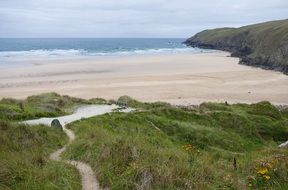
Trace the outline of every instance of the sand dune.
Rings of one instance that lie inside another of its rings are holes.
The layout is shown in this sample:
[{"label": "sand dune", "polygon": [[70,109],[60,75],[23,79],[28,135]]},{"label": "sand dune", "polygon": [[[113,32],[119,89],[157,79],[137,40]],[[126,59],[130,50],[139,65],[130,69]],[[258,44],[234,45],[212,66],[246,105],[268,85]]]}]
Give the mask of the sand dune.
[{"label": "sand dune", "polygon": [[277,72],[264,70],[241,65],[238,64],[238,59],[229,57],[227,52],[218,52],[216,53],[189,54],[153,55],[138,56],[83,58],[59,59],[60,60],[53,59],[43,60],[37,58],[22,60],[17,60],[17,67],[1,67],[0,86],[0,97],[6,97],[23,98],[30,95],[53,91],[63,94],[85,98],[101,97],[107,99],[115,99],[123,95],[128,95],[139,100],[146,101],[166,101],[175,104],[196,104],[206,101],[251,102],[256,102],[264,100],[270,101],[276,104],[288,104],[288,76]]}]

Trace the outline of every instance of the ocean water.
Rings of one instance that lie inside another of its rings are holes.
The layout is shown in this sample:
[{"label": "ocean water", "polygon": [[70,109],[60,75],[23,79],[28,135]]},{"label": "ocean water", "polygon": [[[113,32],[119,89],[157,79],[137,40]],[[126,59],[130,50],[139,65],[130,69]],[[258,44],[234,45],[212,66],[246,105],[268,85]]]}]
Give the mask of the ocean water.
[{"label": "ocean water", "polygon": [[151,54],[171,53],[186,52],[193,53],[206,52],[211,50],[205,50],[188,47],[181,43],[186,39],[173,39],[163,38],[159,39],[155,38],[148,39],[134,38],[63,38],[45,38],[41,39],[37,38],[6,38],[8,39],[0,38],[0,61],[6,60],[10,58],[33,57],[60,57],[83,56],[113,56]]}]

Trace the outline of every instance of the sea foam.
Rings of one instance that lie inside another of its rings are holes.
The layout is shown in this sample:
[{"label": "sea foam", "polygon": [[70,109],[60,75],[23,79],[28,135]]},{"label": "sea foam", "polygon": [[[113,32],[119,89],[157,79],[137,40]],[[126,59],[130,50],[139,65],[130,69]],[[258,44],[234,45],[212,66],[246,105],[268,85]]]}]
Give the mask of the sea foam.
[{"label": "sea foam", "polygon": [[37,50],[21,51],[4,51],[0,52],[0,58],[7,58],[11,57],[15,58],[20,57],[61,57],[82,56],[115,56],[136,55],[140,55],[159,54],[163,54],[184,53],[198,53],[211,52],[211,50],[204,50],[196,48],[189,48],[185,47],[187,48],[170,48],[148,49],[141,49],[118,51],[109,51],[111,52],[105,51],[98,51],[100,52],[94,51],[89,51],[82,49],[54,49],[50,50],[42,49]]}]

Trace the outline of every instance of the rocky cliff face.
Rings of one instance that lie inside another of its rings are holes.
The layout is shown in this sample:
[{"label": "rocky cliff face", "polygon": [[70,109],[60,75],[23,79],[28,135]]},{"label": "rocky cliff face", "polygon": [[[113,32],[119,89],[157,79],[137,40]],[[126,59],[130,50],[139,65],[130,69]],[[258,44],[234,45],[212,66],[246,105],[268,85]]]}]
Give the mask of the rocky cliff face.
[{"label": "rocky cliff face", "polygon": [[252,25],[239,28],[223,28],[203,31],[188,39],[184,43],[189,46],[202,48],[209,49],[215,49],[229,51],[231,52],[231,56],[238,57],[240,58],[240,64],[261,67],[267,69],[271,69],[283,72],[283,73],[288,74],[288,20],[281,20],[279,21],[275,21]]}]

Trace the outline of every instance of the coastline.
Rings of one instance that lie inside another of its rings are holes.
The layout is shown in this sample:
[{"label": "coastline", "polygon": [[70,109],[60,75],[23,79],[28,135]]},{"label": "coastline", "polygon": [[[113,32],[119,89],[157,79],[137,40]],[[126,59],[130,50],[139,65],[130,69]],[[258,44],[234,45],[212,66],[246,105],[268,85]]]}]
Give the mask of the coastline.
[{"label": "coastline", "polygon": [[288,19],[280,20],[271,21],[239,27],[240,28],[219,28],[208,30],[204,30],[185,40],[183,44],[196,48],[220,50],[231,52],[231,56],[239,58],[239,64],[262,68],[263,69],[278,71],[288,75],[288,69],[287,58],[288,52],[287,46],[284,42],[288,40],[286,33],[288,29]]},{"label": "coastline", "polygon": [[228,101],[230,103],[253,103],[266,100],[278,105],[288,105],[288,76],[279,72],[264,70],[238,64],[239,59],[231,57],[228,52],[214,52],[210,53],[182,53],[127,56],[92,57],[77,59],[73,57],[64,60],[59,59],[47,60],[39,58],[35,59],[18,60],[19,67],[1,67],[0,87],[1,91],[0,98],[8,97],[17,98],[24,98],[30,95],[54,91],[58,93],[89,99],[98,97],[108,99],[116,99],[123,95],[127,95],[138,100],[147,102],[162,101],[177,105],[187,105],[198,104],[209,101],[218,102]]}]

